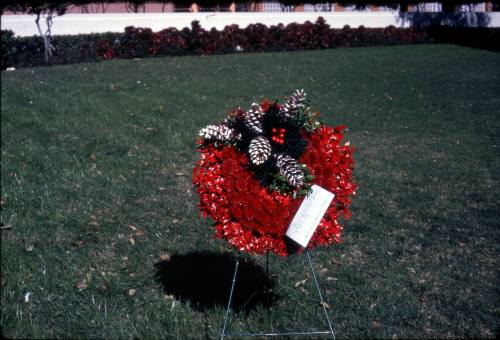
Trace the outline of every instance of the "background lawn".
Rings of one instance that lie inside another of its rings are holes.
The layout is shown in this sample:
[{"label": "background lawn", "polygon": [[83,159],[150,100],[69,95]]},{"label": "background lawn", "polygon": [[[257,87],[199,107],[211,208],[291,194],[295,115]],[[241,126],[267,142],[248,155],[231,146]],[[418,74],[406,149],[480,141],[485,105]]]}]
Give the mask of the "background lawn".
[{"label": "background lawn", "polygon": [[[344,243],[312,251],[339,337],[494,337],[500,334],[500,250],[500,54],[452,46],[422,45],[416,46],[348,49],[301,52],[127,60],[2,72],[1,109],[1,326],[4,337],[119,337],[216,338],[221,328],[224,308],[217,304],[225,301],[235,253],[226,254],[226,242],[214,239],[210,220],[197,219],[196,197],[191,182],[191,171],[197,157],[195,141],[198,129],[223,118],[229,109],[266,98],[282,100],[297,88],[304,88],[327,124],[348,124],[347,138],[357,147],[355,177],[359,187],[352,206],[353,218],[345,224]],[[272,295],[256,295],[257,302],[235,316],[232,331],[272,331],[325,329],[319,305],[309,302],[315,295],[304,257],[270,258],[271,277],[264,276],[265,257],[245,257],[239,294],[263,284],[274,285]]]}]

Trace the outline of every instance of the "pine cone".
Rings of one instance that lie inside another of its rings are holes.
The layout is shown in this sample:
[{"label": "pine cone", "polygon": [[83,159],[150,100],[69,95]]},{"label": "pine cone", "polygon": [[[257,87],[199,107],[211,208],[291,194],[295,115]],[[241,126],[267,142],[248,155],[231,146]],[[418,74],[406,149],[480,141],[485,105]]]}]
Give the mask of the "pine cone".
[{"label": "pine cone", "polygon": [[199,131],[199,136],[203,137],[206,140],[212,141],[229,142],[235,138],[234,134],[234,130],[224,125],[209,125]]},{"label": "pine cone", "polygon": [[274,156],[277,160],[276,164],[280,172],[286,179],[289,184],[293,187],[297,188],[303,186],[304,175],[302,171],[299,167],[297,161],[291,157],[283,154],[279,154]]},{"label": "pine cone", "polygon": [[258,136],[251,141],[249,146],[249,150],[250,158],[251,162],[256,165],[259,165],[265,162],[269,157],[271,153],[271,144],[266,138],[262,136]]},{"label": "pine cone", "polygon": [[288,99],[280,111],[280,112],[286,119],[290,119],[296,117],[297,113],[305,106],[305,103],[306,95],[303,89],[301,90],[296,90],[294,94],[288,98]]},{"label": "pine cone", "polygon": [[251,106],[250,110],[246,113],[244,120],[247,127],[251,130],[257,134],[262,134],[263,132],[262,122],[261,119],[264,114],[264,113],[259,105],[255,103],[254,102]]}]

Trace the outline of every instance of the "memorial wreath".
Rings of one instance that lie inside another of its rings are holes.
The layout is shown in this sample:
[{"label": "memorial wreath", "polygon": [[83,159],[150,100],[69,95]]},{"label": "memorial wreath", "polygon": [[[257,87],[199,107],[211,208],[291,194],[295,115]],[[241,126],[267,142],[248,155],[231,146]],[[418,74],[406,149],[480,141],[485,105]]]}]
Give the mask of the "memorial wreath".
[{"label": "memorial wreath", "polygon": [[349,207],[357,186],[353,180],[353,146],[343,142],[345,126],[328,127],[318,120],[318,114],[311,110],[303,90],[298,90],[282,104],[265,100],[259,104],[255,103],[246,111],[239,109],[231,111],[223,122],[200,129],[198,142],[200,157],[193,171],[193,182],[199,195],[199,209],[204,217],[210,216],[214,221],[217,237],[225,239],[239,250],[254,254],[263,254],[270,251],[285,257],[291,253],[285,234],[290,223],[304,198],[314,183],[334,194],[334,198],[320,222],[309,243],[307,248],[341,242],[342,222],[352,216]]}]

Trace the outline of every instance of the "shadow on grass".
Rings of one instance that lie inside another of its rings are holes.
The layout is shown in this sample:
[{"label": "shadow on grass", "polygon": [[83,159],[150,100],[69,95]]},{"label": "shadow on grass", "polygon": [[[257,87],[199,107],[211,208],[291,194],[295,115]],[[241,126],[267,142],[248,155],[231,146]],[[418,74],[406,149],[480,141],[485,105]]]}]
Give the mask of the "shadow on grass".
[{"label": "shadow on grass", "polygon": [[[228,253],[221,254],[208,252],[195,252],[182,255],[172,255],[169,261],[163,261],[155,264],[157,280],[162,283],[164,292],[174,296],[177,300],[188,301],[192,307],[200,311],[205,311],[218,305],[223,307],[227,305],[235,265],[236,257]],[[274,282],[266,273],[264,269],[252,260],[240,258],[237,280],[234,292],[232,307],[235,312],[248,312],[259,306],[267,308],[273,305],[277,298],[273,292]]]}]

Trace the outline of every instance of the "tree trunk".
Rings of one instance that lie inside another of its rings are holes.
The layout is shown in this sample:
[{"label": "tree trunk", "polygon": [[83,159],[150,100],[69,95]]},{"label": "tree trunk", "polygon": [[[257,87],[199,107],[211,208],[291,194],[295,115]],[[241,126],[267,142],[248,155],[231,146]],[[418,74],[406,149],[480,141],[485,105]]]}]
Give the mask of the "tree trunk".
[{"label": "tree trunk", "polygon": [[35,22],[40,36],[43,40],[44,46],[44,60],[47,65],[49,62],[49,49],[50,49],[48,40],[46,39],[46,35],[43,33],[40,25],[40,21],[41,13],[37,13],[36,19]]},{"label": "tree trunk", "polygon": [[53,48],[52,42],[51,29],[53,22],[53,14],[50,10],[46,18],[46,23],[47,29],[45,33],[44,38],[46,41],[46,46],[48,47],[47,51],[47,55],[49,62],[52,60],[54,47]]},{"label": "tree trunk", "polygon": [[53,12],[49,12],[45,20],[46,26],[45,34],[42,30],[40,23],[40,18],[42,15],[42,13],[37,13],[35,22],[40,36],[42,38],[44,45],[44,60],[46,64],[50,64],[53,54],[53,47],[51,43],[51,29],[53,16]]}]

